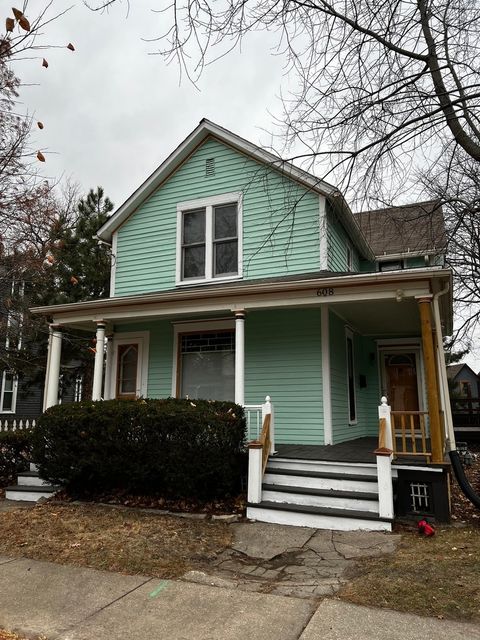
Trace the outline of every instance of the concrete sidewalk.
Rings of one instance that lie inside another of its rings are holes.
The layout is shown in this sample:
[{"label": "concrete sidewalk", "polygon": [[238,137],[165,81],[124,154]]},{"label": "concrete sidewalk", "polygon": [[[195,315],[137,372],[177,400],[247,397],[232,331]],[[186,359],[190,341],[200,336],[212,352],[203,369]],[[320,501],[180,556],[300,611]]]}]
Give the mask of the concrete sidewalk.
[{"label": "concrete sidewalk", "polygon": [[480,629],[475,626],[356,606],[336,600],[324,600],[318,607],[316,601],[185,582],[180,580],[162,580],[141,576],[129,576],[20,558],[0,558],[0,627],[29,634],[44,634],[50,640],[144,640],[167,637],[171,640],[247,640],[252,637],[261,640],[371,640],[381,639],[398,640],[434,640],[480,640]]}]

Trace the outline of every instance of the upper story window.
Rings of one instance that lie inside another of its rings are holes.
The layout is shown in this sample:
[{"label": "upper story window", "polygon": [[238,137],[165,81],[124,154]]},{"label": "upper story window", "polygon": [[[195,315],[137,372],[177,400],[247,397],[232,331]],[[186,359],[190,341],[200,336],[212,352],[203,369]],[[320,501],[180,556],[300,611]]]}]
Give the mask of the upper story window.
[{"label": "upper story window", "polygon": [[234,193],[178,204],[177,211],[177,284],[209,282],[214,280],[233,279],[241,277],[241,194]]},{"label": "upper story window", "polygon": [[19,305],[24,296],[25,286],[23,281],[17,281],[13,280],[11,287],[11,294],[7,316],[7,328],[5,336],[5,348],[8,350],[20,350],[22,347],[23,319],[23,311],[19,310]]},{"label": "upper story window", "polygon": [[382,271],[393,271],[400,270],[404,268],[404,261],[402,260],[385,260],[379,262],[379,270]]}]

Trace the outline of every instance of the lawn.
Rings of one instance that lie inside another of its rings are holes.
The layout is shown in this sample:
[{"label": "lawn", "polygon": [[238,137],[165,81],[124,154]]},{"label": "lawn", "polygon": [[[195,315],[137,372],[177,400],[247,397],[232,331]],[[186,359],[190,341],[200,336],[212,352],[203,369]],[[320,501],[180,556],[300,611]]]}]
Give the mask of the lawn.
[{"label": "lawn", "polygon": [[352,579],[338,595],[342,598],[357,604],[389,608],[429,616],[476,622],[480,622],[480,529],[470,526],[460,528],[451,526],[437,529],[436,536],[429,538],[421,537],[414,531],[403,532],[401,545],[393,555],[359,561]]},{"label": "lawn", "polygon": [[24,556],[35,559],[131,574],[142,574],[154,577],[169,578],[177,577],[189,570],[202,568],[231,543],[231,534],[228,526],[224,523],[167,516],[139,511],[88,505],[58,505],[45,503],[30,509],[19,508],[0,513],[0,554],[13,557]]}]

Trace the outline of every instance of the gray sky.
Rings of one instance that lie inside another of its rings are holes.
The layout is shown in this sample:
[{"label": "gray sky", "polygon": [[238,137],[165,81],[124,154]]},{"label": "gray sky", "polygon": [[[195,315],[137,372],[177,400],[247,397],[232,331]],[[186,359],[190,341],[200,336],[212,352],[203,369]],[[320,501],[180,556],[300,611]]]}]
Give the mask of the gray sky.
[{"label": "gray sky", "polygon": [[[49,177],[71,176],[85,191],[100,184],[117,207],[138,186],[204,117],[208,118],[257,143],[270,145],[272,139],[262,129],[272,129],[272,112],[280,112],[279,90],[283,75],[282,58],[270,54],[273,41],[266,33],[250,35],[242,52],[235,52],[211,66],[203,73],[197,89],[185,78],[179,83],[179,69],[176,63],[168,65],[160,55],[151,55],[159,45],[141,40],[161,34],[167,19],[150,11],[156,0],[134,0],[127,18],[125,3],[114,6],[108,13],[92,13],[79,1],[70,12],[47,27],[44,41],[53,44],[73,43],[77,51],[54,49],[41,52],[49,62],[48,70],[41,67],[41,59],[17,62],[16,70],[23,82],[35,85],[22,87],[21,98],[32,115],[44,123],[45,128],[35,133],[35,147],[47,150],[44,172]],[[31,0],[31,8],[43,6],[42,0]],[[59,11],[64,6],[63,1],[54,4]]]}]

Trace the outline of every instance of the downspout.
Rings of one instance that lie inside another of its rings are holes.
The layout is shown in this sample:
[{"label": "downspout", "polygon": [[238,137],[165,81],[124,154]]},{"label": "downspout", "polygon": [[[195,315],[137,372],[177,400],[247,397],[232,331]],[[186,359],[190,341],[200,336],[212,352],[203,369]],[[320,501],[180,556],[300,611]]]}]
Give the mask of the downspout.
[{"label": "downspout", "polygon": [[444,410],[445,425],[446,447],[447,452],[454,451],[456,447],[449,393],[446,371],[446,366],[445,357],[443,349],[443,340],[438,299],[449,291],[450,288],[448,284],[445,288],[433,295],[433,304],[434,320],[437,337],[437,358],[440,381],[440,392]]}]

